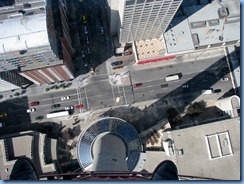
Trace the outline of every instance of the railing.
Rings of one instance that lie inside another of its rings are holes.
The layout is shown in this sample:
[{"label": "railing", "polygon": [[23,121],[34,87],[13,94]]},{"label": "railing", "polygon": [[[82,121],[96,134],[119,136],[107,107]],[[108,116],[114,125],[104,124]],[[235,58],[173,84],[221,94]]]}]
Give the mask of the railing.
[{"label": "railing", "polygon": [[[48,174],[39,176],[40,179],[55,180],[115,180],[151,180],[151,177],[153,173],[147,172],[126,172],[128,171],[122,172],[100,172],[89,171],[85,172],[77,173],[55,174]],[[222,180],[220,179],[205,177],[195,176],[185,175],[178,175],[180,181],[181,180]]]}]

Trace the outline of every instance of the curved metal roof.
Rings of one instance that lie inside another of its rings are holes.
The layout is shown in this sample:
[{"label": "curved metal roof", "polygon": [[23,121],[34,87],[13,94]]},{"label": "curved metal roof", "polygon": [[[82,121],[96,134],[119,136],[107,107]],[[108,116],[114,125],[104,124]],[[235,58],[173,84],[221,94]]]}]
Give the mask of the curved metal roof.
[{"label": "curved metal roof", "polygon": [[121,119],[117,118],[113,118],[109,117],[110,118],[104,118],[99,120],[95,122],[86,129],[83,132],[80,137],[77,150],[78,152],[79,163],[83,170],[87,170],[87,171],[92,167],[93,161],[93,155],[92,146],[95,141],[95,140],[100,138],[102,134],[111,133],[116,135],[122,139],[126,146],[127,152],[127,157],[126,159],[128,170],[131,171],[135,168],[139,160],[141,151],[142,151],[142,146],[141,141],[139,135],[133,126]]}]

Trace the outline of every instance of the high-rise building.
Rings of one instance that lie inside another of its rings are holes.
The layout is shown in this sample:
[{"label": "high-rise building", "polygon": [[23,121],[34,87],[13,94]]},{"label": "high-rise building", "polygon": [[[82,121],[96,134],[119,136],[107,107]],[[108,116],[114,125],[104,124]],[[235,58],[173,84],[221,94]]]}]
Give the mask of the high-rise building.
[{"label": "high-rise building", "polygon": [[[33,82],[38,85],[70,80],[74,78],[73,73],[72,59],[74,51],[71,45],[70,35],[66,13],[63,2],[61,0],[57,1],[50,0],[46,1],[42,0],[29,0],[28,2],[19,0],[13,0],[6,3],[0,3],[0,61],[1,67],[0,72],[8,76],[4,78],[2,76],[0,82],[11,83],[15,85],[11,87],[11,90],[15,87],[16,89],[24,84]],[[1,91],[10,90],[9,88],[0,89]],[[11,70],[15,71],[16,76],[11,74],[15,72],[8,72]]]},{"label": "high-rise building", "polygon": [[119,0],[115,1],[111,0],[108,0],[108,4],[110,8],[110,13],[109,11],[110,19],[110,29],[111,35],[118,35],[120,43],[128,43],[133,41],[148,40],[155,38],[160,38],[167,28],[170,23],[183,0]]}]

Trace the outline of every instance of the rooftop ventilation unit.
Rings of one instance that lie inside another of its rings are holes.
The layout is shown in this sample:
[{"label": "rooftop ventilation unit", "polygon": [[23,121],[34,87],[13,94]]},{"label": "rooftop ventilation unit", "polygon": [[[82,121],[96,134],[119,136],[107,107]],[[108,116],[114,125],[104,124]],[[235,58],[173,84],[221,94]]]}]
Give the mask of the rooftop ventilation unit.
[{"label": "rooftop ventilation unit", "polygon": [[228,9],[226,7],[222,7],[218,9],[218,14],[220,19],[227,17],[229,14]]}]

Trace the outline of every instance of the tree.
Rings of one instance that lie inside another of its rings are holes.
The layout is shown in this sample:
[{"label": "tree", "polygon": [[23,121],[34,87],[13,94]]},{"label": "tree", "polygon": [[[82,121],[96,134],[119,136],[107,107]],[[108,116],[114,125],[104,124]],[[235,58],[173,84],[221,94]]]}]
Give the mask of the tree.
[{"label": "tree", "polygon": [[174,107],[170,107],[166,112],[168,120],[172,128],[174,128],[176,124],[180,122],[181,120],[181,119],[179,111],[175,108]]},{"label": "tree", "polygon": [[19,96],[21,94],[17,92],[13,95],[15,96]]},{"label": "tree", "polygon": [[189,115],[194,117],[195,116],[196,116],[204,110],[206,106],[206,104],[203,100],[199,102],[195,102],[192,104],[190,104],[187,110],[187,114],[189,114]]},{"label": "tree", "polygon": [[46,90],[46,92],[50,90],[51,89],[47,87]]}]

